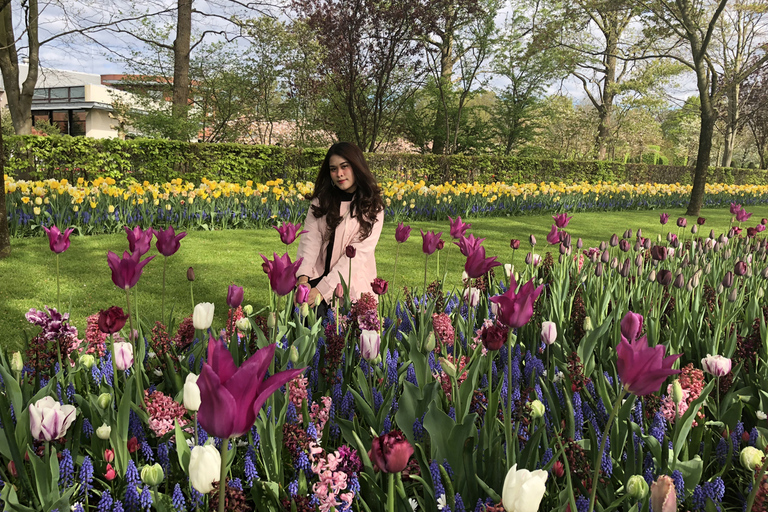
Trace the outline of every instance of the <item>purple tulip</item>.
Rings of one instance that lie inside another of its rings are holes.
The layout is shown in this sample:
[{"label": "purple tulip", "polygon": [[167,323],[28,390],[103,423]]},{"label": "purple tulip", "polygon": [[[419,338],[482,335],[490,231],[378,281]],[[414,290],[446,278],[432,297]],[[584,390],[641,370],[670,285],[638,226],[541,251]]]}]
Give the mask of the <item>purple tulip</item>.
[{"label": "purple tulip", "polygon": [[308,302],[308,297],[311,290],[310,286],[306,284],[300,284],[296,290],[296,299],[297,303],[302,304]]},{"label": "purple tulip", "polygon": [[228,286],[227,299],[226,299],[228,306],[235,309],[239,307],[243,301],[244,291],[243,287],[237,286],[233,284]]},{"label": "purple tulip", "polygon": [[208,346],[208,358],[197,381],[200,390],[201,402],[198,414],[198,419],[201,425],[209,435],[225,439],[242,435],[253,427],[258,412],[269,397],[282,386],[303,372],[304,368],[278,372],[264,380],[269,367],[274,358],[275,344],[259,349],[238,368],[234,363],[233,356],[222,341],[211,337]]},{"label": "purple tulip", "polygon": [[480,246],[468,256],[465,265],[465,270],[469,278],[478,278],[484,275],[494,267],[501,266],[500,262],[496,261],[496,257],[492,257],[486,258],[485,253],[485,247]]},{"label": "purple tulip", "polygon": [[384,435],[373,439],[372,445],[369,455],[371,462],[382,471],[386,473],[398,473],[402,471],[407,467],[409,459],[414,452],[414,449],[405,437],[403,433],[395,430]]},{"label": "purple tulip", "polygon": [[454,220],[449,215],[450,231],[450,236],[455,239],[461,238],[465,236],[465,232],[471,227],[471,224],[462,222],[462,220],[460,216]]},{"label": "purple tulip", "polygon": [[534,288],[533,280],[529,281],[522,286],[520,290],[516,294],[517,284],[514,278],[510,276],[510,287],[504,294],[495,296],[490,299],[494,303],[498,304],[499,308],[498,320],[509,327],[518,328],[526,324],[530,319],[533,313],[533,304],[541,293],[543,289],[542,284],[538,288]]},{"label": "purple tulip", "polygon": [[744,209],[740,210],[736,213],[736,220],[739,222],[743,222],[749,219],[752,215],[752,213],[749,213]]},{"label": "purple tulip", "polygon": [[356,255],[356,249],[355,247],[351,245],[347,245],[345,249],[345,254],[347,258],[351,259],[355,257]]},{"label": "purple tulip", "polygon": [[667,213],[663,213],[661,214],[660,215],[660,223],[663,225],[667,224],[667,223],[669,219],[669,215]]},{"label": "purple tulip", "polygon": [[118,255],[109,250],[107,257],[108,264],[112,272],[112,280],[115,285],[122,289],[130,289],[137,283],[141,276],[145,265],[156,256],[153,255],[139,262],[141,255],[137,252],[131,254],[125,250],[122,260]]},{"label": "purple tulip", "polygon": [[684,217],[679,217],[677,220],[677,226],[681,228],[685,228],[687,225],[687,219]]},{"label": "purple tulip", "polygon": [[43,228],[49,239],[49,244],[50,250],[57,254],[63,253],[65,251],[69,248],[70,244],[69,236],[73,232],[73,228],[66,229],[63,233],[55,225],[50,228],[43,226]]},{"label": "purple tulip", "polygon": [[475,235],[470,234],[469,237],[463,237],[457,242],[453,243],[458,246],[462,255],[468,257],[480,247],[485,238],[477,239],[473,236]]},{"label": "purple tulip", "polygon": [[567,227],[568,224],[573,217],[572,216],[568,217],[566,213],[562,213],[557,215],[553,215],[552,217],[555,221],[557,227],[561,229]]},{"label": "purple tulip", "polygon": [[664,381],[668,376],[681,373],[681,371],[672,369],[673,364],[682,354],[678,354],[665,357],[665,349],[663,345],[657,345],[649,348],[646,335],[629,343],[622,335],[622,340],[616,349],[618,358],[617,367],[620,380],[625,390],[638,396],[644,396],[658,391]]},{"label": "purple tulip", "polygon": [[167,257],[176,253],[180,247],[180,240],[186,236],[186,232],[182,232],[176,235],[173,227],[172,226],[165,230],[158,230],[154,232],[157,239],[156,246],[157,250],[163,255]]},{"label": "purple tulip", "polygon": [[430,255],[436,251],[442,232],[436,233],[429,231],[425,233],[421,230],[420,230],[423,241],[422,249],[425,254]]},{"label": "purple tulip", "polygon": [[395,238],[398,243],[402,243],[406,241],[409,237],[411,232],[411,226],[405,226],[401,221],[395,231]]},{"label": "purple tulip", "polygon": [[622,337],[632,341],[636,340],[642,331],[644,319],[643,315],[629,311],[628,311],[622,319],[621,322],[621,333]]},{"label": "purple tulip", "polygon": [[289,222],[285,222],[281,227],[273,226],[277,231],[279,233],[280,239],[285,245],[289,245],[293,243],[299,235],[309,232],[305,230],[300,231],[302,224],[300,223],[295,225]]},{"label": "purple tulip", "polygon": [[560,239],[557,226],[554,223],[551,227],[551,231],[547,234],[546,238],[547,242],[553,245],[558,244],[560,243]]},{"label": "purple tulip", "polygon": [[304,258],[300,258],[295,262],[291,262],[290,256],[287,253],[280,256],[273,252],[274,260],[269,260],[262,254],[261,256],[265,263],[263,267],[269,278],[272,290],[280,296],[285,296],[293,290],[296,285],[297,281],[296,273]]},{"label": "purple tulip", "polygon": [[146,230],[142,230],[141,227],[137,226],[132,229],[126,226],[124,226],[129,244],[130,253],[137,252],[142,256],[148,252],[151,246],[152,238],[154,234],[154,230],[151,227]]},{"label": "purple tulip", "polygon": [[735,214],[742,209],[742,206],[739,204],[733,203],[733,201],[730,205],[730,212],[731,214]]},{"label": "purple tulip", "polygon": [[519,239],[511,239],[510,242],[510,247],[514,250],[520,249],[519,248],[521,243]]}]

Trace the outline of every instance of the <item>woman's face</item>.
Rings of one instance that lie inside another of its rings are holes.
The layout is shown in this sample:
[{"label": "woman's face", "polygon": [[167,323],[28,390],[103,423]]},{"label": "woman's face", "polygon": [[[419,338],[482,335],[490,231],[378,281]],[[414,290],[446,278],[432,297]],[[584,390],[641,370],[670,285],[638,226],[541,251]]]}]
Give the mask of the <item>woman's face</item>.
[{"label": "woman's face", "polygon": [[329,160],[330,174],[332,181],[340,190],[350,193],[356,191],[356,185],[354,171],[351,165],[344,157],[337,155],[331,155]]}]

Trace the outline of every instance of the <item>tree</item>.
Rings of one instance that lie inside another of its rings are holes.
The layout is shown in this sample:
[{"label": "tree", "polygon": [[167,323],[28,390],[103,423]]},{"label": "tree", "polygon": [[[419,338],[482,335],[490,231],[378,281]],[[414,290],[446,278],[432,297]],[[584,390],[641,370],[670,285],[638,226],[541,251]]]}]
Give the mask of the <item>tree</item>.
[{"label": "tree", "polygon": [[760,162],[760,169],[768,169],[768,67],[764,66],[747,78],[740,90],[739,102],[744,110],[741,121],[748,129],[754,139]]},{"label": "tree", "polygon": [[417,22],[422,14],[423,5],[407,0],[316,0],[295,0],[294,7],[300,18],[314,30],[326,53],[319,70],[327,76],[324,86],[327,97],[326,123],[339,139],[351,140],[366,151],[374,152],[383,139],[389,136],[399,113],[408,99],[423,82],[421,69],[414,59],[420,50],[421,24]]},{"label": "tree", "polygon": [[[703,203],[707,174],[711,159],[712,140],[717,119],[716,103],[723,90],[716,87],[723,70],[717,68],[712,51],[712,43],[720,18],[726,7],[728,0],[675,0],[669,3],[663,0],[642,3],[649,11],[646,36],[655,41],[669,43],[660,53],[685,65],[695,73],[697,89],[699,94],[701,122],[698,149],[691,196],[686,214],[692,216],[698,216]],[[741,82],[767,59],[768,55],[764,54],[751,64],[729,77],[732,82]],[[688,48],[688,58],[680,50],[683,45]]]}]

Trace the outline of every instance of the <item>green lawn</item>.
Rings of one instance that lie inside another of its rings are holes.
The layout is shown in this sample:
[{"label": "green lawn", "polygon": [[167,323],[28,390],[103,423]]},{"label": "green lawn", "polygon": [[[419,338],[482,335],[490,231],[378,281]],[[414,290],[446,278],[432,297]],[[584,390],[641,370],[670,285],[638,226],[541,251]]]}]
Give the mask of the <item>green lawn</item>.
[{"label": "green lawn", "polygon": [[[257,310],[268,302],[268,280],[262,270],[260,253],[285,252],[274,229],[190,232],[181,242],[181,251],[168,259],[166,311],[174,308],[176,318],[190,314],[192,306],[185,272],[190,265],[195,269],[194,297],[196,302],[210,301],[216,304],[215,326],[224,326],[227,285],[234,283],[245,287],[245,303],[252,303]],[[34,331],[23,316],[30,307],[55,306],[56,296],[55,255],[48,249],[47,238],[13,239],[11,257],[0,261],[0,341],[5,347],[17,347],[22,343],[24,330]],[[83,334],[87,316],[113,305],[125,307],[125,293],[113,285],[106,259],[107,250],[121,253],[128,248],[124,234],[73,238],[70,249],[60,256],[62,309],[70,312],[73,322]],[[472,223],[471,234],[488,240],[484,243],[488,256],[496,255],[503,264],[511,261],[510,238],[520,238],[523,242],[516,258],[520,263],[529,249],[528,236],[533,233],[538,239],[537,252],[547,251],[546,237],[552,223],[551,215],[521,217],[468,219]],[[620,235],[628,228],[642,228],[645,236],[655,236],[661,232],[658,211],[576,213],[567,230],[575,240],[582,236],[586,247],[596,245],[614,233]],[[397,285],[422,286],[424,263],[419,228],[443,231],[443,237],[448,243],[449,227],[447,222],[413,222],[411,238],[401,248],[397,271]],[[160,316],[163,265],[162,256],[158,256],[147,266],[137,288],[141,317],[153,320]],[[394,239],[395,224],[386,223],[377,250],[378,271],[381,277],[392,281],[397,244]],[[447,243],[440,257],[441,267],[449,259],[449,286],[457,285],[464,260],[456,246]],[[705,235],[713,228],[717,234],[727,230],[732,215],[725,209],[702,211],[707,223],[702,227]],[[754,215],[746,225],[752,226],[768,215],[768,207],[749,208]],[[675,220],[684,214],[683,210],[669,210],[670,221],[665,230],[677,230]],[[437,260],[433,255],[430,259],[430,280],[435,278]],[[689,229],[696,219],[688,218]],[[289,251],[295,256],[296,244]],[[149,254],[158,254],[153,247]]]}]

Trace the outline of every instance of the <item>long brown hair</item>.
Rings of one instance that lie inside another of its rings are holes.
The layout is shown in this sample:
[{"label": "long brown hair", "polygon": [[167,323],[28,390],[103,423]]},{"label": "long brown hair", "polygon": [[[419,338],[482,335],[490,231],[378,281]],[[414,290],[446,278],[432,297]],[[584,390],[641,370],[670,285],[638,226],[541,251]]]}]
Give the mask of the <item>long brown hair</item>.
[{"label": "long brown hair", "polygon": [[381,195],[381,191],[376,179],[371,172],[360,148],[354,144],[347,142],[339,142],[330,147],[322,164],[316,180],[313,194],[310,199],[318,199],[319,205],[312,205],[312,213],[317,219],[325,215],[328,229],[326,237],[341,223],[340,209],[341,191],[333,184],[330,174],[330,156],[337,155],[348,161],[354,172],[356,191],[351,206],[351,215],[357,218],[360,225],[360,239],[363,240],[369,236],[378,214],[384,207]]}]

